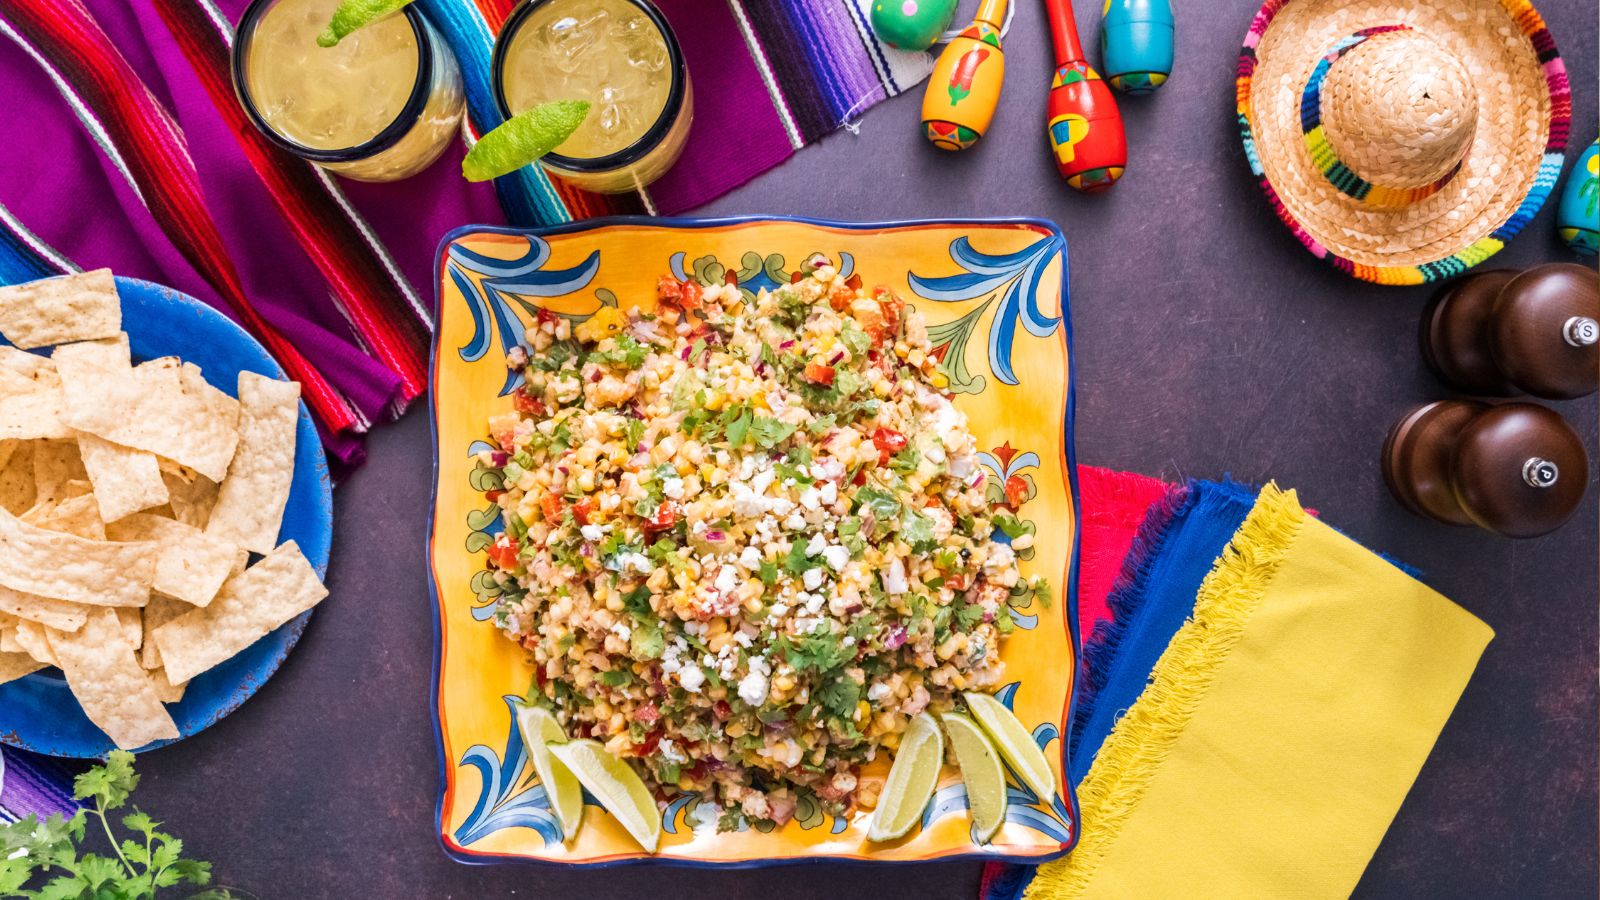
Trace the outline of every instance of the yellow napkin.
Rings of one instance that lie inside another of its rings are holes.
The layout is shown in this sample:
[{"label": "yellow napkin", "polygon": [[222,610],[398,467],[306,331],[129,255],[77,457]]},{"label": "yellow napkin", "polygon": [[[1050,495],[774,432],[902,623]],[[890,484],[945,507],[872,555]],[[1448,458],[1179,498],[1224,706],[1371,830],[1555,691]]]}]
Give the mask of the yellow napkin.
[{"label": "yellow napkin", "polygon": [[1070,856],[1041,868],[1026,899],[1172,897],[1198,898],[1347,897],[1359,879],[1493,635],[1484,623],[1351,540],[1304,513],[1295,496],[1269,485],[1200,589],[1193,619],[1183,626],[1156,665],[1151,683],[1110,735],[1080,789],[1082,840]]}]

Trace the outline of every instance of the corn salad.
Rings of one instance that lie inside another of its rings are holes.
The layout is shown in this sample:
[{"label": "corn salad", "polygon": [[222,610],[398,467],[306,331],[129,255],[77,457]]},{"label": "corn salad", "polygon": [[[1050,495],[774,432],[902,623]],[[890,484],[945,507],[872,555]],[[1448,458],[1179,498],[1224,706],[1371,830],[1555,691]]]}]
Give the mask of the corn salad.
[{"label": "corn salad", "polygon": [[545,311],[508,362],[523,380],[514,392],[515,410],[492,418],[489,431],[499,449],[481,454],[505,528],[488,549],[488,568],[502,592],[495,623],[531,653],[537,679],[529,694],[543,696],[572,736],[594,737],[635,766],[663,799],[691,790],[722,806],[724,827],[743,819],[783,824],[806,792],[834,814],[873,803],[875,788],[858,778],[859,765],[896,746],[911,716],[950,708],[958,691],[995,687],[1003,675],[998,646],[1012,628],[1006,597],[1022,586],[1012,547],[993,538],[982,473],[964,415],[953,406],[920,314],[883,289],[867,292],[824,265],[794,284],[750,297],[734,286],[661,279],[657,314],[606,306],[581,323]]}]

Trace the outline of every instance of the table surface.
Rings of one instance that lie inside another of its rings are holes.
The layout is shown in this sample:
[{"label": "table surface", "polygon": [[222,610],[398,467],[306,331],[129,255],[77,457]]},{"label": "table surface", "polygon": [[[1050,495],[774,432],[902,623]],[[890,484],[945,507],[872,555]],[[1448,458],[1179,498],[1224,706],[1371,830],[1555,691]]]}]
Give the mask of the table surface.
[{"label": "table surface", "polygon": [[[1275,221],[1247,169],[1235,128],[1233,74],[1238,46],[1256,7],[1247,0],[1180,5],[1177,72],[1156,96],[1122,102],[1132,151],[1128,174],[1108,196],[1079,197],[1055,176],[1041,129],[1050,53],[1038,3],[1022,2],[1006,44],[1010,81],[992,130],[972,151],[944,155],[919,138],[919,89],[871,110],[855,135],[839,133],[702,211],[706,214],[773,213],[860,220],[932,216],[1029,215],[1058,221],[1068,238],[1078,390],[1077,448],[1080,461],[1171,478],[1224,476],[1293,487],[1332,524],[1423,571],[1424,580],[1486,621],[1498,633],[1359,886],[1358,896],[1595,896],[1597,879],[1597,493],[1561,532],[1521,543],[1414,519],[1390,499],[1378,471],[1379,448],[1388,425],[1414,404],[1445,396],[1416,353],[1416,321],[1430,291],[1376,287],[1349,280],[1318,263]],[[195,738],[142,759],[140,801],[217,867],[220,880],[272,897],[484,897],[501,895],[602,898],[877,896],[974,899],[978,866],[836,867],[721,873],[650,867],[598,872],[519,867],[471,868],[446,860],[432,831],[438,779],[428,691],[432,638],[423,551],[432,475],[428,411],[420,408],[371,437],[369,462],[338,489],[330,600],[319,609],[297,650],[265,689],[234,715]],[[1573,76],[1576,143],[1596,134],[1596,36],[1594,0],[1545,0],[1540,5]],[[1552,202],[1495,263],[1521,266],[1568,257],[1554,235]],[[1557,404],[1595,449],[1596,401]],[[1099,3],[1077,0],[1081,22],[1093,28]]]}]

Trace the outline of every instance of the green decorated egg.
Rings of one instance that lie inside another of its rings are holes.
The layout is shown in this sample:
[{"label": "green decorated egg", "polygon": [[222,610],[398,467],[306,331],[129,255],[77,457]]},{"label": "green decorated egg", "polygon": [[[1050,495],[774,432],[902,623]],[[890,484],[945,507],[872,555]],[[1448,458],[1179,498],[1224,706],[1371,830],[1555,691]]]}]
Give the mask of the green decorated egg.
[{"label": "green decorated egg", "polygon": [[897,49],[917,51],[928,50],[949,26],[956,12],[957,0],[872,0],[871,25],[879,40]]}]

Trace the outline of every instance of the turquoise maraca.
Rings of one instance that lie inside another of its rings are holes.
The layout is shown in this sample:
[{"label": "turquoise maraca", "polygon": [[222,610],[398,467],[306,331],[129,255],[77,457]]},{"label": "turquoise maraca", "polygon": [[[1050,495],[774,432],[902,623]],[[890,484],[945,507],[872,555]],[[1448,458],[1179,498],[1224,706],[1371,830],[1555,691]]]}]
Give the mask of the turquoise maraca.
[{"label": "turquoise maraca", "polygon": [[1558,211],[1557,224],[1559,234],[1572,250],[1582,256],[1593,257],[1600,251],[1600,139],[1581,154],[1564,187]]},{"label": "turquoise maraca", "polygon": [[872,28],[879,39],[898,50],[921,51],[931,48],[950,25],[955,14],[958,0],[873,0],[870,16]]},{"label": "turquoise maraca", "polygon": [[1104,77],[1112,86],[1125,93],[1134,95],[1151,93],[1166,81],[1172,69],[1174,57],[1175,28],[1173,11],[1170,0],[1106,0],[1101,23],[1100,42]]}]

